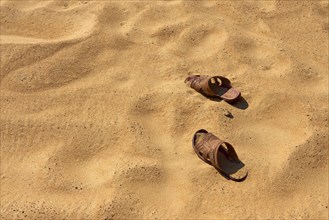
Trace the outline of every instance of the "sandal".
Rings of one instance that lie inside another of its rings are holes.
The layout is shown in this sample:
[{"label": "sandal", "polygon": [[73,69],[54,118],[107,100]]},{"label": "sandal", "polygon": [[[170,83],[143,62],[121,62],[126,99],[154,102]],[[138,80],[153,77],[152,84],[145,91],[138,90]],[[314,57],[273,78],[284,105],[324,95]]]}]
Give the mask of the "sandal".
[{"label": "sandal", "polygon": [[211,133],[210,133],[203,129],[196,131],[193,137],[192,142],[193,149],[200,159],[209,164],[215,167],[222,175],[228,179],[235,181],[240,182],[246,179],[248,173],[243,163],[239,159],[232,145],[228,143],[223,141]]},{"label": "sandal", "polygon": [[232,87],[230,81],[226,78],[222,76],[216,76],[196,75],[190,75],[192,76],[188,76],[185,80],[185,83],[190,87],[196,90],[196,91],[209,98],[220,98],[224,100],[229,103],[233,103],[237,101],[241,95],[241,92],[236,89]]}]

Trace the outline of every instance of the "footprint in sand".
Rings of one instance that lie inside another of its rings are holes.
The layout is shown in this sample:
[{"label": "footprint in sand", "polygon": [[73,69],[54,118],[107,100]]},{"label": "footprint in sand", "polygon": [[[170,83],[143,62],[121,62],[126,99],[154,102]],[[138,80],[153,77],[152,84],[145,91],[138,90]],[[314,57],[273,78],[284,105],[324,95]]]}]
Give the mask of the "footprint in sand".
[{"label": "footprint in sand", "polygon": [[178,40],[173,41],[170,45],[166,46],[168,51],[175,51],[176,54],[188,54],[192,59],[197,60],[204,60],[211,57],[216,54],[220,51],[227,40],[228,39],[228,35],[225,29],[219,29],[216,27],[208,27],[203,25],[199,25],[201,26],[191,28],[187,28],[179,33]]}]

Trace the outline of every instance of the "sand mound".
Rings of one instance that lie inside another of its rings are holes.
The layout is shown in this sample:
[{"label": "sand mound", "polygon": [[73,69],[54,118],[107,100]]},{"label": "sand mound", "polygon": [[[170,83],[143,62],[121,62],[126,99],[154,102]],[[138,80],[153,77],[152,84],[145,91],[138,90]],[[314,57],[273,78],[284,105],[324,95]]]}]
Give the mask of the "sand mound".
[{"label": "sand mound", "polygon": [[[1,1],[1,215],[3,219],[20,218],[86,218],[187,219],[289,218],[328,219],[328,1],[257,1],[253,2],[229,1],[182,1],[130,2],[102,1]],[[191,147],[192,134],[202,127],[232,144],[249,171],[249,177],[242,183],[229,182],[197,157]],[[210,101],[184,85],[184,79],[191,74],[225,75],[242,91],[243,99],[235,107],[223,102]],[[233,119],[224,116],[223,108],[232,113]]]}]

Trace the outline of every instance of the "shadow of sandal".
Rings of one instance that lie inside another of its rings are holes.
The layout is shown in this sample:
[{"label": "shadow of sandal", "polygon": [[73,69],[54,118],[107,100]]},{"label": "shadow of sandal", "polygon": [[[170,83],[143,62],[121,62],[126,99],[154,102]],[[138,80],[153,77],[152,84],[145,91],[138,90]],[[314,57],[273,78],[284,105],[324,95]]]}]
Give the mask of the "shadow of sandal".
[{"label": "shadow of sandal", "polygon": [[[223,149],[224,147],[219,149],[220,153],[216,154],[218,155],[218,159],[217,160],[221,169],[221,170],[215,167],[218,172],[223,176],[228,179],[235,181],[240,182],[245,180],[248,174],[248,172],[245,165],[238,157],[235,159],[231,158],[231,157],[228,153],[227,149]],[[233,149],[233,146],[226,142],[222,145],[230,145]]]},{"label": "shadow of sandal", "polygon": [[[240,96],[238,100],[234,103],[227,103],[234,107],[239,109],[244,110],[248,108],[249,106],[249,105],[245,98],[241,96]],[[220,98],[214,97],[210,97],[203,95],[207,98],[213,101],[220,102],[223,100]]]}]

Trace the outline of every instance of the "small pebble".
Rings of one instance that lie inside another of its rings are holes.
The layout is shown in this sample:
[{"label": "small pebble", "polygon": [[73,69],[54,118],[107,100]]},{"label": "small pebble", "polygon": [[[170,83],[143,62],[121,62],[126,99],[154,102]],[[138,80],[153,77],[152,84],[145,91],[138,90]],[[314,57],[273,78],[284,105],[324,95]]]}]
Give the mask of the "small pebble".
[{"label": "small pebble", "polygon": [[225,109],[223,109],[223,113],[226,117],[233,118],[233,117],[232,113]]}]

